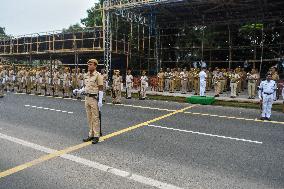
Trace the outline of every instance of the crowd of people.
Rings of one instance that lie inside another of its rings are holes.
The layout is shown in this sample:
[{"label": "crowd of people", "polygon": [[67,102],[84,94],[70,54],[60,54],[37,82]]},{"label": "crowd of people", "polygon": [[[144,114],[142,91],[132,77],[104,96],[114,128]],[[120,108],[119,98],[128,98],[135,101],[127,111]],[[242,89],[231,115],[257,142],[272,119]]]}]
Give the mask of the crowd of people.
[{"label": "crowd of people", "polygon": [[[186,94],[192,92],[196,95],[205,96],[206,91],[214,90],[215,97],[219,97],[224,92],[230,91],[230,97],[235,98],[247,88],[249,99],[253,99],[257,96],[261,98],[266,95],[257,93],[258,89],[264,89],[266,85],[261,85],[260,75],[257,69],[252,69],[249,73],[242,68],[238,67],[234,69],[221,69],[217,67],[213,70],[202,67],[201,69],[197,68],[184,69],[178,68],[174,69],[167,68],[166,70],[160,69],[159,73],[155,76],[147,77],[146,71],[142,71],[142,75],[138,77],[132,75],[131,70],[127,70],[126,76],[123,78],[119,70],[114,70],[111,79],[103,68],[100,73],[103,79],[103,90],[105,94],[109,91],[112,97],[112,102],[115,104],[121,103],[121,91],[125,88],[127,100],[132,98],[132,94],[135,89],[138,90],[139,99],[144,100],[146,96],[147,89],[155,90],[160,92],[179,93]],[[82,98],[82,94],[74,94],[74,89],[79,89],[85,86],[86,74],[85,69],[65,67],[52,68],[47,66],[36,67],[0,65],[0,97],[3,97],[3,92],[8,91],[22,93],[41,95],[51,95],[56,97],[61,96],[64,98]],[[277,100],[277,84],[279,77],[276,68],[272,67],[268,72],[274,85],[273,92],[269,92],[272,96],[272,101]],[[268,106],[272,106],[271,102]],[[104,102],[106,95],[104,95]]]},{"label": "crowd of people", "polygon": [[[154,91],[185,94],[193,92],[194,95],[205,96],[206,91],[214,90],[215,97],[219,97],[224,92],[230,91],[230,98],[236,98],[242,92],[247,90],[248,98],[252,99],[256,98],[257,92],[257,88],[260,83],[260,75],[257,69],[253,69],[249,72],[245,72],[244,68],[228,69],[215,67],[215,69],[197,68],[183,69],[179,68],[173,69],[168,68],[164,71],[162,68],[157,75],[149,77],[146,75],[146,71],[142,71],[142,75],[138,77],[132,75],[131,70],[127,70],[126,76],[123,78],[119,70],[115,70],[110,81],[108,75],[104,69],[100,70],[104,80],[104,92],[111,88],[111,93],[114,99],[114,103],[120,103],[121,91],[125,86],[126,92],[126,98],[130,98],[134,89],[139,90],[139,95],[140,99],[146,99],[146,92],[149,87]],[[15,66],[0,65],[0,75],[1,83],[0,96],[2,91],[15,91],[20,93],[24,92],[29,94],[61,96],[65,98],[71,98],[73,89],[84,87],[84,79],[85,69],[65,67],[52,69],[44,66],[35,68],[23,66],[13,67]],[[272,79],[277,83],[279,80],[279,75],[273,66],[269,71],[272,75]],[[275,95],[274,100],[280,96]],[[81,98],[79,95],[77,98]]]}]

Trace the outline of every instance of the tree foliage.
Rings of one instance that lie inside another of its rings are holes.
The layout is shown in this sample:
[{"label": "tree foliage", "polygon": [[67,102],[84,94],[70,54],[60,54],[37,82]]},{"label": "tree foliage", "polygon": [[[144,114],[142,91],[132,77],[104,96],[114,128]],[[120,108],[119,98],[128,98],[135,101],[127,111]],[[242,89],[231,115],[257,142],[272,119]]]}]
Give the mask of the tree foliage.
[{"label": "tree foliage", "polygon": [[103,0],[100,0],[100,2],[96,3],[95,4],[93,7],[87,10],[87,17],[82,19],[81,18],[81,22],[85,27],[89,27],[100,26],[102,25],[102,11],[98,9],[102,8],[103,2]]},{"label": "tree foliage", "polygon": [[79,23],[77,23],[73,25],[68,26],[70,27],[66,29],[63,29],[63,32],[66,33],[72,33],[82,31],[83,29]]},{"label": "tree foliage", "polygon": [[6,37],[5,28],[4,27],[0,27],[0,38]]}]

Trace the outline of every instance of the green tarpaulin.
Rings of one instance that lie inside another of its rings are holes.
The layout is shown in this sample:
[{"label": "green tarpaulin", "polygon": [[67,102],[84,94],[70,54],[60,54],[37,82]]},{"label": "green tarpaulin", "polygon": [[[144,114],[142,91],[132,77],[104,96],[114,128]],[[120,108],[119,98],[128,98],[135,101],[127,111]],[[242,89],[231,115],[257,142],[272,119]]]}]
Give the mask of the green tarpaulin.
[{"label": "green tarpaulin", "polygon": [[190,96],[192,97],[188,97],[187,100],[188,103],[197,104],[207,105],[212,104],[215,102],[215,98],[213,97],[207,96],[203,97],[199,96]]}]

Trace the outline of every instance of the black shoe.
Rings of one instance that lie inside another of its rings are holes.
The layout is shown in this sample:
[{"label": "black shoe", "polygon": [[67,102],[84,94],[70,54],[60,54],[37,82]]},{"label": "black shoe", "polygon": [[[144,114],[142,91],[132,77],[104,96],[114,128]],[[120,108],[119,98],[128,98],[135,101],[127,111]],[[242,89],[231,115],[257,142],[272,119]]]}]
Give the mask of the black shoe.
[{"label": "black shoe", "polygon": [[92,140],[92,144],[97,144],[99,141],[99,137],[94,137],[93,142]]},{"label": "black shoe", "polygon": [[271,119],[266,117],[265,116],[265,120],[270,121],[271,121]]},{"label": "black shoe", "polygon": [[91,141],[96,137],[89,137],[85,139],[83,139],[83,142],[87,142]]},{"label": "black shoe", "polygon": [[1,95],[0,98],[1,98],[5,97]]},{"label": "black shoe", "polygon": [[266,118],[265,117],[261,117],[260,120],[266,120]]}]

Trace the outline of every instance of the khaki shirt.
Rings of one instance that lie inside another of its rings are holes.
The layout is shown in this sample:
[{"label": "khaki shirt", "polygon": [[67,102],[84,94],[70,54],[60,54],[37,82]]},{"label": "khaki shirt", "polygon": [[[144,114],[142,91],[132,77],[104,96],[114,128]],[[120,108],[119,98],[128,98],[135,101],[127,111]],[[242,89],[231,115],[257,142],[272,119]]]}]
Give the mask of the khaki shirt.
[{"label": "khaki shirt", "polygon": [[157,75],[158,79],[160,80],[164,80],[165,73],[163,72],[159,72]]},{"label": "khaki shirt", "polygon": [[90,72],[86,73],[84,77],[85,81],[85,92],[89,94],[98,94],[99,88],[99,86],[103,86],[103,78],[101,74],[99,72],[95,71],[92,73],[94,74],[90,74]]},{"label": "khaki shirt", "polygon": [[279,75],[277,73],[273,73],[272,76],[272,80],[277,81],[279,80]]},{"label": "khaki shirt", "polygon": [[113,89],[116,90],[121,90],[122,77],[120,76],[118,76],[114,75],[113,78]]}]

